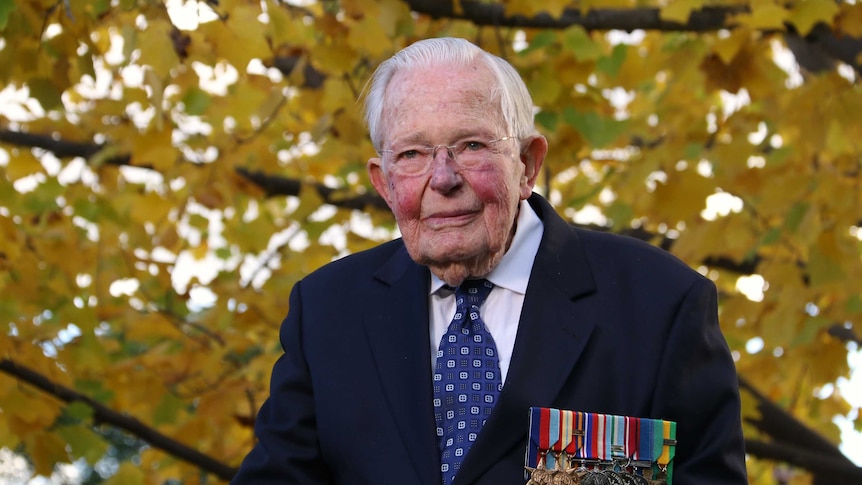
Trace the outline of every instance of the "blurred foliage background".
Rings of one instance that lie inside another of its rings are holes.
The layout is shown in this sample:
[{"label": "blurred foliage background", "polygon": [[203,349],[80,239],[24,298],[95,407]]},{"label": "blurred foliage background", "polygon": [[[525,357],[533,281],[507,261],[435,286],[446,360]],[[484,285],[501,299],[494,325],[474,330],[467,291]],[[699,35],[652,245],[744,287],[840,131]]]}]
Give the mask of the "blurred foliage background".
[{"label": "blurred foliage background", "polygon": [[374,154],[361,120],[359,95],[377,64],[414,40],[438,36],[462,36],[508,60],[521,72],[535,98],[538,125],[552,146],[538,188],[571,223],[632,235],[664,247],[716,282],[720,292],[720,318],[741,376],[751,483],[850,483],[862,474],[839,450],[835,416],[862,421],[835,384],[849,377],[848,355],[857,351],[862,320],[862,84],[862,4],[828,0],[672,1],[220,0],[0,0],[0,371],[0,446],[27,460],[33,473],[62,481],[59,465],[73,462],[80,475],[68,483],[161,484],[226,481],[253,443],[251,424],[266,394],[271,365],[280,352],[277,334],[292,283],[326,262],[398,236],[393,219],[366,179],[365,161]]}]

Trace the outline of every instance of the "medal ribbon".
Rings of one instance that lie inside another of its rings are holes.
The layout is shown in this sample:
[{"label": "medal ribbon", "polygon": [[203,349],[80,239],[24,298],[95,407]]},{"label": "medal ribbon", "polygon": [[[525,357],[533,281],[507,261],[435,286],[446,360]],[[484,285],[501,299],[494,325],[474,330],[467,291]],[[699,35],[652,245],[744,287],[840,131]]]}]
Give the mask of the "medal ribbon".
[{"label": "medal ribbon", "polygon": [[562,410],[561,415],[560,434],[561,436],[559,449],[570,455],[571,455],[574,449],[573,442],[573,412],[569,410]]},{"label": "medal ribbon", "polygon": [[642,418],[636,418],[639,423],[640,435],[635,455],[635,460],[652,463],[653,459],[652,449],[653,437],[653,428],[650,420]]},{"label": "medal ribbon", "polygon": [[610,447],[610,458],[616,459],[627,458],[628,455],[626,435],[627,431],[627,420],[625,416],[609,416],[608,419],[611,425],[610,433],[609,434],[611,438]]},{"label": "medal ribbon", "polygon": [[[560,444],[560,436],[561,432],[560,425],[560,417],[561,411],[558,409],[549,409],[549,420],[547,428],[548,440],[548,446],[543,448],[544,450],[551,451],[561,451]],[[550,453],[546,455],[546,468],[550,470],[554,469],[556,465],[556,456]]]},{"label": "medal ribbon", "polygon": [[610,457],[610,427],[607,422],[607,415],[596,413],[587,413],[587,437],[588,449],[587,458],[591,459],[606,460]]},{"label": "medal ribbon", "polygon": [[550,418],[550,408],[542,408],[541,411],[540,423],[539,436],[539,447],[540,453],[545,453],[549,448],[549,438],[548,429]]},{"label": "medal ribbon", "polygon": [[531,407],[529,411],[530,425],[528,448],[526,460],[526,467],[535,468],[538,466],[540,451],[542,448],[542,419],[547,410],[546,408]]},{"label": "medal ribbon", "polygon": [[625,441],[626,445],[625,454],[627,458],[634,460],[638,449],[639,439],[639,428],[640,420],[637,418],[625,416],[626,426]]},{"label": "medal ribbon", "polygon": [[531,407],[529,412],[530,424],[529,441],[526,460],[526,467],[536,468],[543,458],[546,468],[552,471],[561,452],[577,460],[595,460],[606,462],[628,459],[639,463],[633,465],[640,469],[648,463],[652,464],[656,472],[664,471],[667,477],[667,483],[671,483],[673,459],[675,455],[677,423],[671,421],[594,413],[578,412],[548,408]]},{"label": "medal ribbon", "polygon": [[651,461],[656,462],[660,464],[659,460],[664,448],[664,433],[663,429],[664,425],[662,420],[654,419],[649,419],[652,431]]},{"label": "medal ribbon", "polygon": [[662,421],[662,452],[657,461],[660,467],[666,470],[667,476],[667,483],[672,483],[672,462],[675,455],[676,437],[676,422],[668,421]]},{"label": "medal ribbon", "polygon": [[574,413],[575,429],[573,432],[575,447],[574,454],[577,458],[586,459],[587,449],[586,451],[587,436],[586,413],[580,412]]},{"label": "medal ribbon", "polygon": [[611,450],[612,438],[611,433],[612,429],[611,422],[609,415],[599,414],[599,421],[601,425],[602,434],[601,432],[602,440],[601,445],[599,448],[599,454],[598,458],[603,461],[608,461],[611,457]]}]

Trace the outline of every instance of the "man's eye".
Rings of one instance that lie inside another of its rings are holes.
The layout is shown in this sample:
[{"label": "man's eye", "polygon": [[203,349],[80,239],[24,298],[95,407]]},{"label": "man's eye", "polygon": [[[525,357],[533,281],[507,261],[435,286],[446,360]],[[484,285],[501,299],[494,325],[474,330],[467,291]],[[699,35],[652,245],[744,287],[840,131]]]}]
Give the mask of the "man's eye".
[{"label": "man's eye", "polygon": [[477,141],[468,141],[464,143],[464,148],[469,151],[477,151],[482,149],[485,148],[485,144],[481,142]]},{"label": "man's eye", "polygon": [[418,150],[412,149],[411,150],[407,150],[401,153],[398,157],[398,159],[408,159],[408,160],[417,158],[421,155]]}]

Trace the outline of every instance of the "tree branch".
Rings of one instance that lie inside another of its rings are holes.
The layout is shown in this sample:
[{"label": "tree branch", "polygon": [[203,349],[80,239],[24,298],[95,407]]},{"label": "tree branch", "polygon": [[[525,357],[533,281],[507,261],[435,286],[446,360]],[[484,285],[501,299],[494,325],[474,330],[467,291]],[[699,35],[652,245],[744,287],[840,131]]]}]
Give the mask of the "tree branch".
[{"label": "tree branch", "polygon": [[794,446],[779,442],[768,442],[752,439],[745,439],[746,453],[765,460],[778,461],[809,471],[816,477],[817,483],[859,483],[862,478],[862,467],[857,467],[847,460],[814,451],[804,447]]},{"label": "tree branch", "polygon": [[[740,388],[752,393],[757,401],[761,416],[760,420],[752,421],[757,428],[775,440],[771,442],[752,439],[746,439],[746,453],[762,459],[779,461],[811,471],[819,482],[827,479],[831,483],[848,483],[862,478],[862,467],[857,467],[833,445],[821,436],[798,421],[791,415],[768,400],[742,378],[740,378]],[[134,418],[117,412],[85,395],[52,381],[43,375],[10,359],[1,359],[0,366],[1,371],[67,403],[82,402],[92,409],[94,422],[113,426],[134,435],[151,445],[224,480],[228,480],[236,474],[236,469],[164,435]]]},{"label": "tree branch", "polygon": [[504,5],[493,3],[485,3],[473,0],[461,0],[461,13],[455,12],[453,0],[405,0],[411,10],[437,18],[450,18],[467,20],[479,26],[496,26],[543,29],[564,29],[578,24],[588,30],[646,30],[704,32],[730,28],[729,20],[732,16],[750,11],[747,6],[709,7],[693,11],[685,24],[661,19],[660,8],[592,9],[585,14],[577,9],[566,9],[558,19],[546,14],[540,14],[533,17],[525,17],[521,15],[506,15]]},{"label": "tree branch", "polygon": [[376,193],[355,194],[345,194],[345,190],[332,188],[320,183],[314,183],[304,182],[297,179],[269,174],[259,171],[253,171],[239,167],[235,171],[265,191],[266,197],[281,196],[298,196],[304,186],[308,186],[316,191],[325,203],[341,208],[356,210],[365,210],[372,208],[387,210],[388,206],[382,198]]},{"label": "tree branch", "polygon": [[[566,9],[558,19],[546,14],[539,14],[532,18],[519,15],[506,15],[504,5],[483,3],[472,0],[461,0],[461,12],[455,12],[453,0],[405,0],[412,10],[436,18],[447,18],[467,20],[478,26],[491,26],[561,30],[578,24],[587,30],[620,30],[624,31],[643,30],[670,32],[688,32],[699,33],[735,28],[734,16],[751,12],[747,5],[706,7],[692,11],[686,23],[665,20],[661,19],[661,10],[657,8],[592,9],[584,13],[576,9]],[[788,25],[785,30],[763,30],[764,33],[782,33],[801,66],[812,72],[834,68],[835,62],[840,61],[850,65],[862,76],[862,71],[859,56],[862,51],[862,39],[843,35],[837,35],[827,25],[820,23],[804,38],[798,35],[793,27]]]},{"label": "tree branch", "polygon": [[228,480],[236,474],[236,469],[221,462],[165,435],[130,416],[122,414],[109,408],[97,401],[87,396],[55,382],[33,370],[26,367],[10,359],[1,359],[0,364],[0,370],[18,380],[28,384],[67,403],[80,402],[86,405],[92,409],[94,423],[107,424],[123,430],[147,442],[152,446],[217,476],[223,480]]},{"label": "tree branch", "polygon": [[838,483],[847,483],[848,477],[862,478],[862,467],[856,467],[836,446],[821,435],[808,427],[762,394],[744,378],[739,377],[739,389],[749,392],[755,399],[760,416],[758,419],[750,418],[746,420],[757,429],[771,438],[773,442],[769,444],[753,440],[746,440],[746,451],[761,458],[781,461],[811,471],[815,478],[815,484]]}]

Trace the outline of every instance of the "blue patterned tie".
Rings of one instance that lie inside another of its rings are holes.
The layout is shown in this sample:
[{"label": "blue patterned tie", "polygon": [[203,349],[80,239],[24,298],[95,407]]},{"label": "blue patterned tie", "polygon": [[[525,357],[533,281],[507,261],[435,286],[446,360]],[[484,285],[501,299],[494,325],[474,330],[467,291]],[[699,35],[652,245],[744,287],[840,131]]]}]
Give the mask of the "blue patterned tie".
[{"label": "blue patterned tie", "polygon": [[496,346],[479,313],[479,309],[493,287],[487,280],[466,280],[455,290],[456,312],[447,332],[443,336],[437,353],[434,377],[434,405],[438,442],[441,453],[441,468],[444,485],[451,484],[465,456],[495,404],[502,385]]}]

